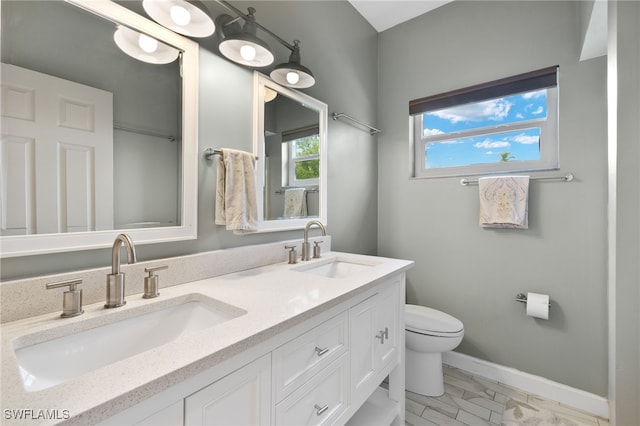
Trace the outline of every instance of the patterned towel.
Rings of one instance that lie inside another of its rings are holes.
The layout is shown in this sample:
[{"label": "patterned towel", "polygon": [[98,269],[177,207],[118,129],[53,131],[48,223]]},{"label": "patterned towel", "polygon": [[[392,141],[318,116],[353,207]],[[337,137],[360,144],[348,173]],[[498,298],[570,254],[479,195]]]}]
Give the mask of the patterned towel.
[{"label": "patterned towel", "polygon": [[285,190],[284,203],[284,217],[290,218],[293,217],[307,217],[307,211],[306,188],[290,188]]},{"label": "patterned towel", "polygon": [[501,177],[485,177],[478,180],[479,186],[480,210],[479,223],[481,227],[496,228],[505,228],[528,229],[528,200],[529,176],[503,176]]},{"label": "patterned towel", "polygon": [[218,155],[218,162],[216,184],[215,221],[216,225],[225,225],[227,230],[231,230],[237,234],[249,233],[257,231],[257,201],[255,179],[255,157],[250,153],[226,148],[222,150],[222,155]]}]

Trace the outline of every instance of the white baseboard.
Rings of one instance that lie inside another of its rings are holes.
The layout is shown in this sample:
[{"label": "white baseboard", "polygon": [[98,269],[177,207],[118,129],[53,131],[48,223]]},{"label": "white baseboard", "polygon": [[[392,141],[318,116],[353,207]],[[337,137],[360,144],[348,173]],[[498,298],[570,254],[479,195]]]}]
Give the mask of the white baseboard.
[{"label": "white baseboard", "polygon": [[442,354],[444,364],[469,372],[500,383],[520,389],[529,393],[541,396],[605,419],[609,419],[609,403],[606,398],[558,383],[545,378],[500,365],[455,352],[446,352]]}]

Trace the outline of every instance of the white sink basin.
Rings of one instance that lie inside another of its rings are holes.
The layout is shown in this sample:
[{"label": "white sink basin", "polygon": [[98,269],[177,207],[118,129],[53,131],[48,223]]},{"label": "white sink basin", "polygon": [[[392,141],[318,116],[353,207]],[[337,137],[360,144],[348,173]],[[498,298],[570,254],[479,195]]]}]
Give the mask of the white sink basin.
[{"label": "white sink basin", "polygon": [[204,297],[194,300],[183,297],[170,304],[165,301],[154,310],[104,325],[60,337],[40,343],[15,349],[15,353],[25,389],[29,391],[43,390],[102,367],[168,343],[190,332],[205,329],[243,315],[246,311]]},{"label": "white sink basin", "polygon": [[346,278],[361,273],[380,263],[378,262],[366,262],[348,258],[333,258],[323,262],[310,265],[303,265],[293,269],[298,271],[322,276],[332,278]]}]

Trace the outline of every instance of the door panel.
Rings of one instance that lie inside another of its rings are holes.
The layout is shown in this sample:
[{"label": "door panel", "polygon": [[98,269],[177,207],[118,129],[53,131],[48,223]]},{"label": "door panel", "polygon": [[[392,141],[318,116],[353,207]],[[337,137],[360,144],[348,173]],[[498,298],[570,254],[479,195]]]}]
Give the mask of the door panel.
[{"label": "door panel", "polygon": [[[2,218],[24,218],[16,222],[3,220],[2,235],[86,231],[113,229],[113,95],[105,91],[11,65],[2,64]],[[33,158],[14,163],[9,156],[17,154],[8,146],[18,140],[32,140]],[[32,191],[22,199],[14,194],[19,186]],[[21,177],[31,173],[34,182],[27,182]]]}]

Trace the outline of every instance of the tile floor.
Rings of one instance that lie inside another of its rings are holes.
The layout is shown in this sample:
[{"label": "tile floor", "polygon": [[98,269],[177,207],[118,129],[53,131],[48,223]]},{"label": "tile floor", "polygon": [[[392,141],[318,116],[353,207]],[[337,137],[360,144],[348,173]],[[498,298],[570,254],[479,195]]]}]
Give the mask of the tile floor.
[{"label": "tile floor", "polygon": [[[445,394],[440,397],[428,397],[406,391],[406,424],[413,426],[452,425],[501,425],[506,402],[511,399],[530,404],[557,414],[558,418],[551,422],[531,423],[540,426],[555,424],[582,426],[609,426],[608,421],[562,405],[558,403],[525,392],[478,376],[473,376],[461,370],[445,366]],[[530,424],[524,421],[521,425]]]}]

